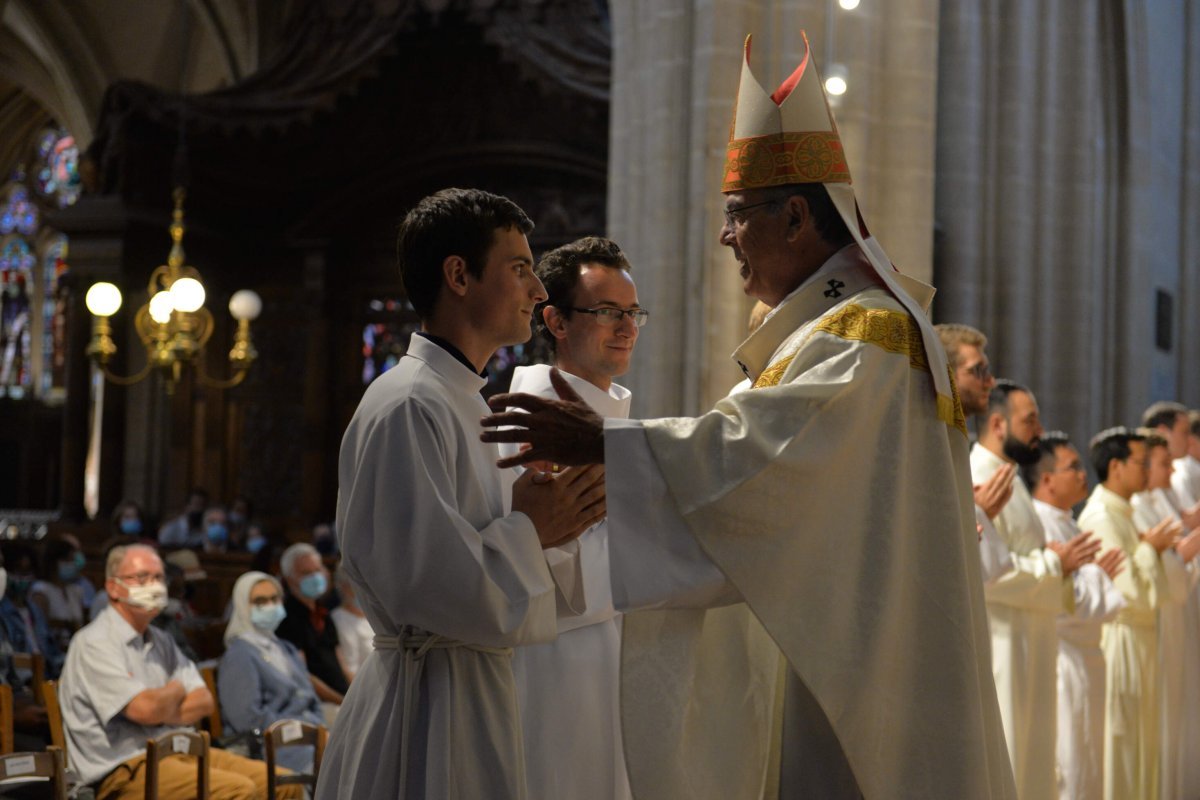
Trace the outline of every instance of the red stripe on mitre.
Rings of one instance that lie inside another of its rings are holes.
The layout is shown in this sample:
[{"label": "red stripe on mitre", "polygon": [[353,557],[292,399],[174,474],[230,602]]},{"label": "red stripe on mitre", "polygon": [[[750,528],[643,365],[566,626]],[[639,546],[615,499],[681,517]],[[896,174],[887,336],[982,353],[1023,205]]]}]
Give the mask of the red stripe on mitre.
[{"label": "red stripe on mitre", "polygon": [[799,65],[789,77],[771,94],[771,98],[778,106],[782,104],[796,87],[801,79],[807,67],[811,53],[807,38],[803,31],[801,32],[806,48],[805,56]]}]

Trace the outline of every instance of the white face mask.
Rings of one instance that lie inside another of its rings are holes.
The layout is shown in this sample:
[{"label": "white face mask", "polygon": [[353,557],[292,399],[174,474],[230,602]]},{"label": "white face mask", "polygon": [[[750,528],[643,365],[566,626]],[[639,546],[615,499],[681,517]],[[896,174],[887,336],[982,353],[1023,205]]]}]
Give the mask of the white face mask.
[{"label": "white face mask", "polygon": [[162,611],[168,604],[168,590],[164,583],[154,582],[143,585],[128,585],[119,579],[113,579],[128,589],[128,597],[119,599],[132,606],[157,613]]},{"label": "white face mask", "polygon": [[6,568],[0,567],[0,599],[5,595],[7,587],[7,573]]}]

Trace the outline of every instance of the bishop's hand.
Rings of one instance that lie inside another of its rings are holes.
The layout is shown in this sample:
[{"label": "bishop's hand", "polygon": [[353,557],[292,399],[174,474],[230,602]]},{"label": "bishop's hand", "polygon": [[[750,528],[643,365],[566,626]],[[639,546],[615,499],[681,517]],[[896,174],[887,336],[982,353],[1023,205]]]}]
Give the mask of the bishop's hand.
[{"label": "bishop's hand", "polygon": [[[486,430],[481,435],[482,441],[500,443],[528,443],[529,447],[516,455],[498,460],[497,465],[502,468],[527,464],[538,461],[574,466],[604,463],[603,420],[573,391],[557,369],[551,368],[551,381],[561,400],[553,400],[526,394],[498,394],[489,399],[489,405],[496,412],[482,419],[481,424]],[[507,430],[496,429],[511,425]]]}]

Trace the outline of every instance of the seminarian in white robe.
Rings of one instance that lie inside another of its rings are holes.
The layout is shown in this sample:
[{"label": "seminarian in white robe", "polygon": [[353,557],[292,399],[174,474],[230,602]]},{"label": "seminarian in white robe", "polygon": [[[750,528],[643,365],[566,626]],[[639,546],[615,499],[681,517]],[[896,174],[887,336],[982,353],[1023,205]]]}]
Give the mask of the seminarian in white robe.
[{"label": "seminarian in white robe", "polygon": [[[1185,685],[1188,679],[1200,681],[1200,672],[1195,671],[1198,665],[1189,658],[1195,642],[1200,636],[1200,630],[1188,630],[1186,626],[1187,606],[1194,593],[1200,573],[1194,561],[1186,566],[1172,548],[1160,554],[1167,590],[1158,611],[1158,656],[1161,717],[1160,738],[1161,759],[1160,774],[1160,799],[1165,800],[1188,797],[1184,789],[1185,761],[1197,759],[1200,753],[1185,750],[1184,721],[1192,710],[1185,707]],[[1135,494],[1131,500],[1134,511],[1134,522],[1139,531],[1145,531],[1168,519],[1182,521],[1172,500],[1165,489],[1158,488]]]},{"label": "seminarian in white robe", "polygon": [[886,287],[856,244],[843,248],[789,295],[735,353],[755,387],[730,396],[700,418],[605,422],[605,453],[614,602],[619,609],[655,608],[625,616],[621,679],[623,736],[632,790],[639,800],[727,800],[731,798],[1015,798],[992,679],[965,425],[958,401],[938,403],[918,323]]},{"label": "seminarian in white robe", "polygon": [[[1113,618],[1125,605],[1125,599],[1104,570],[1095,564],[1084,564],[1072,575],[1075,609],[1071,614],[1061,614],[1057,621],[1058,643],[1057,676],[1057,734],[1056,749],[1060,800],[1103,800],[1104,711],[1105,707],[1105,663],[1101,645],[1103,623]],[[1035,498],[1032,503],[1042,522],[1047,541],[1068,542],[1080,533],[1069,509],[1063,510]]]},{"label": "seminarian in white robe", "polygon": [[[1056,622],[1059,614],[1074,611],[1072,582],[1063,580],[1060,558],[1047,547],[1042,525],[1023,480],[1014,480],[1012,496],[994,520],[995,527],[1012,555],[1013,569],[985,587],[992,646],[992,667],[1000,708],[1019,793],[1023,800],[1049,800],[1057,796],[1055,761],[1058,636]],[[1007,462],[976,442],[970,453],[972,482],[983,483]]]},{"label": "seminarian in white robe", "polygon": [[[607,522],[600,522],[564,548],[547,549],[546,558],[559,561],[577,552],[583,583],[584,613],[559,618],[557,639],[550,643],[526,645],[514,649],[513,665],[524,735],[527,783],[531,800],[626,800],[630,795],[621,743],[619,717],[620,617],[613,607],[609,565]],[[578,377],[562,371],[562,376],[590,407],[605,418],[627,418],[631,397],[629,390],[614,383],[607,392]],[[510,390],[558,399],[547,364],[516,368]]]},{"label": "seminarian in white robe", "polygon": [[1183,457],[1173,461],[1174,470],[1171,476],[1171,487],[1180,508],[1188,509],[1200,502],[1200,461],[1189,453]]},{"label": "seminarian in white robe", "polygon": [[1095,487],[1079,518],[1079,528],[1093,532],[1101,541],[1104,551],[1117,546],[1128,556],[1123,570],[1113,581],[1126,599],[1126,606],[1103,628],[1102,643],[1106,663],[1104,783],[1106,800],[1153,800],[1158,797],[1160,716],[1158,682],[1157,612],[1167,591],[1162,559],[1152,545],[1140,539],[1130,503],[1101,484]]},{"label": "seminarian in white robe", "polygon": [[322,765],[317,796],[321,800],[413,800],[523,800],[528,796],[516,689],[511,666],[513,646],[553,640],[557,631],[556,587],[533,524],[525,514],[511,513],[511,488],[516,472],[496,469],[497,446],[479,441],[478,423],[489,410],[479,393],[486,380],[431,340],[414,333],[406,356],[369,386],[345,434],[340,456],[337,522],[344,565],[376,637],[376,648],[361,667],[342,705]]}]

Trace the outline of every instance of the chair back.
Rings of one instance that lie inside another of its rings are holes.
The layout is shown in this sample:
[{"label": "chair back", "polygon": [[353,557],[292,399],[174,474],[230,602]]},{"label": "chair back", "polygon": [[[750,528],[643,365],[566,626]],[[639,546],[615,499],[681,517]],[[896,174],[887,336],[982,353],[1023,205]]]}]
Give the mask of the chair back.
[{"label": "chair back", "polygon": [[[328,729],[324,726],[301,721],[284,719],[271,724],[263,734],[267,772],[267,800],[276,800],[276,790],[278,786],[293,785],[307,785],[315,793],[321,762],[328,737]],[[314,754],[312,772],[307,774],[297,773],[282,775],[276,775],[277,759],[277,749],[305,745],[314,747]]]},{"label": "chair back", "polygon": [[34,778],[47,778],[49,783],[50,793],[38,792],[37,796],[51,798],[55,800],[67,800],[67,781],[65,773],[65,758],[62,749],[51,745],[43,752],[8,753],[0,756],[0,792],[4,789],[9,782],[19,779],[24,783],[25,779]]},{"label": "chair back", "polygon": [[19,652],[12,655],[13,666],[17,669],[31,672],[30,688],[35,702],[39,705],[44,705],[43,686],[45,679],[45,657],[40,653],[29,653]]},{"label": "chair back", "polygon": [[212,739],[219,742],[223,736],[223,724],[221,716],[216,677],[216,667],[206,666],[199,670],[202,677],[213,699],[213,710],[211,714],[202,720],[202,724],[208,731]]},{"label": "chair back", "polygon": [[46,711],[52,745],[61,748],[65,758],[69,756],[67,748],[61,711],[58,699],[56,681],[44,681],[42,685],[42,693],[43,701]]},{"label": "chair back", "polygon": [[158,800],[159,766],[162,759],[172,755],[187,755],[197,758],[197,771],[196,796],[197,800],[208,800],[210,793],[210,760],[209,756],[210,740],[208,733],[182,730],[167,733],[147,741],[145,768],[145,800]]},{"label": "chair back", "polygon": [[13,706],[13,698],[11,686],[4,684],[0,684],[0,755],[11,753],[14,747]]}]

